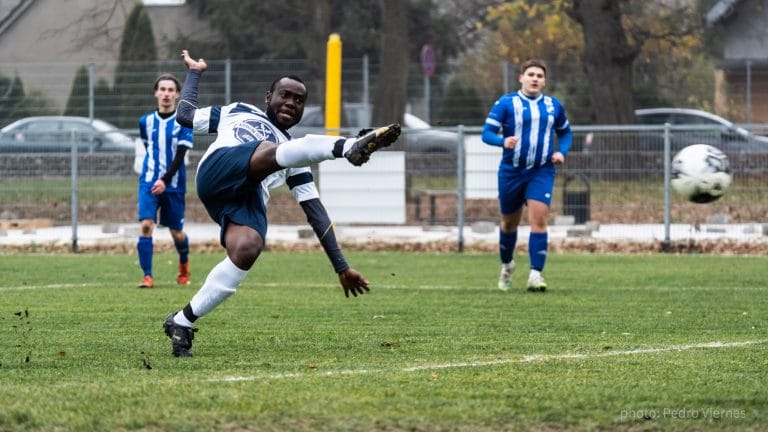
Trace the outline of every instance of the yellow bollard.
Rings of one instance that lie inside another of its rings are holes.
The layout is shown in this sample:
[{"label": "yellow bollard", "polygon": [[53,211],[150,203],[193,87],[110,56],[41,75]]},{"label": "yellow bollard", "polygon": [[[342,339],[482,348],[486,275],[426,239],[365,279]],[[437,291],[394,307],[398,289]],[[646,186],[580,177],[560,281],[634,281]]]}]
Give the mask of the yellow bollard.
[{"label": "yellow bollard", "polygon": [[325,129],[330,130],[327,135],[339,135],[338,131],[341,126],[341,71],[342,49],[342,41],[338,33],[332,33],[329,37],[327,44],[326,86],[325,107]]}]

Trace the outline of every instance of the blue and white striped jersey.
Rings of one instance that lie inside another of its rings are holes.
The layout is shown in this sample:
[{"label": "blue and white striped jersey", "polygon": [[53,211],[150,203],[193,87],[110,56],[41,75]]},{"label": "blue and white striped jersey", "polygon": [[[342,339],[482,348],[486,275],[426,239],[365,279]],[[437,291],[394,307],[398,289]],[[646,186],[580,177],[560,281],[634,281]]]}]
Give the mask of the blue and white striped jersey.
[{"label": "blue and white striped jersey", "polygon": [[[219,148],[236,146],[245,143],[255,141],[270,141],[279,144],[291,139],[290,135],[273,124],[262,110],[250,104],[240,102],[236,102],[226,106],[215,106],[200,108],[195,111],[193,126],[195,132],[202,133],[216,133],[217,137],[200,160],[201,165],[207,157]],[[310,167],[301,168],[288,168],[275,172],[262,181],[262,195],[265,207],[270,196],[269,191],[287,183],[297,203],[320,197],[314,182]]]},{"label": "blue and white striped jersey", "polygon": [[485,122],[482,138],[485,143],[503,147],[504,139],[509,136],[518,136],[518,144],[512,149],[504,149],[501,164],[526,169],[538,167],[551,162],[551,157],[555,151],[553,132],[559,137],[558,150],[564,155],[568,152],[572,139],[569,123],[562,105],[556,98],[541,94],[533,100],[519,91],[502,96],[497,100],[491,109]]},{"label": "blue and white striped jersey", "polygon": [[[146,150],[139,181],[151,185],[165,174],[173,161],[178,146],[185,146],[192,149],[193,143],[193,133],[191,129],[179,125],[176,121],[176,113],[165,119],[161,118],[156,110],[143,115],[139,120],[139,131]],[[186,192],[186,170],[183,164],[166,187],[166,191],[177,192]]]}]

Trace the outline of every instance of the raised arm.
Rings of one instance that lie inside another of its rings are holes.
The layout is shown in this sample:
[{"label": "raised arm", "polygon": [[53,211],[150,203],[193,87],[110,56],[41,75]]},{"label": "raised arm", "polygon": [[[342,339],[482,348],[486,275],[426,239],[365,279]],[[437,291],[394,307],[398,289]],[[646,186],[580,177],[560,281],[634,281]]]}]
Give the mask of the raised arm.
[{"label": "raised arm", "polygon": [[177,122],[181,125],[186,127],[193,128],[194,114],[198,107],[198,87],[201,74],[207,69],[207,65],[203,58],[196,60],[190,57],[187,50],[182,50],[182,56],[188,69],[187,75],[183,85],[180,99],[177,111]]}]

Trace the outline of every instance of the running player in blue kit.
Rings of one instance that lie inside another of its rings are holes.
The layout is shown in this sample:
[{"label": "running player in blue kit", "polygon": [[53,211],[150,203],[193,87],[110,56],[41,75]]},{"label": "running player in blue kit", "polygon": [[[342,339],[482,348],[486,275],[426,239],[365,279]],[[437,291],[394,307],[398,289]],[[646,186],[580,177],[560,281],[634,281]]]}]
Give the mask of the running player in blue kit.
[{"label": "running player in blue kit", "polygon": [[139,120],[140,136],[146,151],[138,181],[138,217],[141,227],[137,243],[137,252],[141,269],[144,275],[138,286],[142,288],[154,288],[154,282],[152,270],[153,254],[153,234],[158,214],[160,224],[168,227],[179,257],[178,284],[186,285],[190,282],[189,240],[184,231],[186,181],[185,154],[193,146],[193,131],[189,128],[180,126],[176,121],[176,105],[180,96],[181,86],[176,76],[165,73],[157,78],[154,85],[154,95],[157,101],[157,109],[142,116]]},{"label": "running player in blue kit", "polygon": [[[523,206],[527,204],[530,227],[529,247],[530,269],[527,284],[528,291],[546,291],[547,285],[542,275],[547,255],[548,245],[547,223],[556,172],[555,166],[563,163],[572,142],[572,133],[563,107],[557,99],[542,93],[546,83],[546,64],[541,60],[531,59],[521,65],[519,79],[521,86],[520,90],[503,96],[494,103],[485,122],[482,137],[485,143],[504,148],[498,172],[498,185],[501,216],[499,250],[502,266],[497,288],[505,291],[511,289],[511,276],[515,268],[513,256],[517,240],[517,231],[522,215]],[[554,144],[554,135],[558,136],[557,149]]]}]

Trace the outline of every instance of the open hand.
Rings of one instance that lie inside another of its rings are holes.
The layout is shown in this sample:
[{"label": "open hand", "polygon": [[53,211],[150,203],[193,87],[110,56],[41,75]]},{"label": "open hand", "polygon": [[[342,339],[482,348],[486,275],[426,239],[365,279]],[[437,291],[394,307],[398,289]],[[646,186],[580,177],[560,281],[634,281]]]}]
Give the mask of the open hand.
[{"label": "open hand", "polygon": [[189,54],[188,50],[182,50],[182,56],[186,65],[189,69],[196,70],[203,72],[207,69],[207,65],[204,59],[201,58],[195,61]]},{"label": "open hand", "polygon": [[345,296],[349,297],[350,292],[355,297],[359,294],[363,294],[366,292],[370,291],[367,280],[358,272],[352,268],[348,268],[338,274],[340,282],[344,290]]}]

